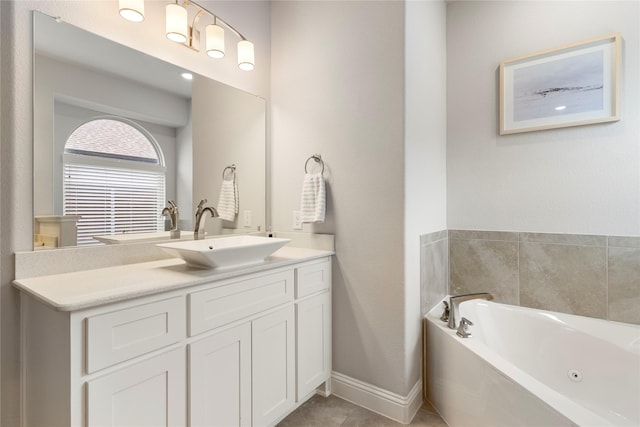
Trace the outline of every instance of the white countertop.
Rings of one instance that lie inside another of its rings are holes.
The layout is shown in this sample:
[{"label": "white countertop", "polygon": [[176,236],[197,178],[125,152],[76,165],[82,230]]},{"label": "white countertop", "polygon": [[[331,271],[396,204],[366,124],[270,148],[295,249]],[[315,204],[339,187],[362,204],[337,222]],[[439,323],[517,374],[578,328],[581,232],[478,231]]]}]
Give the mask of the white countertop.
[{"label": "white countertop", "polygon": [[59,311],[72,311],[159,293],[167,291],[285,266],[304,261],[316,259],[333,255],[332,251],[299,248],[286,246],[280,249],[266,259],[263,263],[245,267],[212,270],[189,267],[182,260],[177,258],[67,273],[14,280],[14,285],[22,291]]}]

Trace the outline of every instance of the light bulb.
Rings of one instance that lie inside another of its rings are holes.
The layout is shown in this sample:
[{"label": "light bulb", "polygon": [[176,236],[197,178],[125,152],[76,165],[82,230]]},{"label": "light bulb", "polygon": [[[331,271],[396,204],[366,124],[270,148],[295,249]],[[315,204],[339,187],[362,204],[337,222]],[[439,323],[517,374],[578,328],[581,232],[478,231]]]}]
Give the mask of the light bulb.
[{"label": "light bulb", "polygon": [[119,0],[119,12],[122,17],[127,20],[133,22],[142,22],[144,19],[144,0]]}]

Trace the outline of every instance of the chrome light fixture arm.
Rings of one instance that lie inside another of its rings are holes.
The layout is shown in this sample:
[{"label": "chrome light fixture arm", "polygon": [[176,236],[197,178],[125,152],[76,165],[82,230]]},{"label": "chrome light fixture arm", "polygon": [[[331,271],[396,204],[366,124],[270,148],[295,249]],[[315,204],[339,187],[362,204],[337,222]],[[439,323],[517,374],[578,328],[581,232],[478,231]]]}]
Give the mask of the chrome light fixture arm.
[{"label": "chrome light fixture arm", "polygon": [[[236,35],[240,40],[237,45],[238,61],[238,68],[247,71],[254,70],[255,63],[254,45],[246,37],[230,24],[195,1],[189,0],[175,0],[166,6],[166,37],[171,40],[197,51],[201,51],[201,32],[199,28],[200,20],[207,15],[213,19],[213,24],[205,26],[207,54],[213,58],[221,58],[225,56],[224,29],[219,23]],[[144,18],[144,0],[119,0],[119,9],[123,18],[133,22],[142,22]],[[189,5],[198,9],[189,25],[188,10]]]},{"label": "chrome light fixture arm", "polygon": [[193,5],[199,9],[193,21],[192,27],[195,28],[199,20],[201,14],[207,14],[213,18],[214,18],[214,23],[219,22],[221,23],[230,30],[238,37],[242,40],[247,40],[241,33],[230,24],[224,20],[201,5],[194,1],[190,0],[183,0],[181,4],[185,7]]}]

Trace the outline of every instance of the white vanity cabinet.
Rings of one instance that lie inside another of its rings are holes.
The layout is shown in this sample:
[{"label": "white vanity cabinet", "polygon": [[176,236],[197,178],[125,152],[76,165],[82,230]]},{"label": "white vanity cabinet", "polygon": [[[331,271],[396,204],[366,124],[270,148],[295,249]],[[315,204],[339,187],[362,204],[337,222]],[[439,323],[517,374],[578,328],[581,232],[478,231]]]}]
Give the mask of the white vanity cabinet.
[{"label": "white vanity cabinet", "polygon": [[331,370],[331,327],[331,261],[326,259],[296,268],[296,339],[297,351],[296,374],[296,398],[299,402],[304,399],[320,385],[330,378]]},{"label": "white vanity cabinet", "polygon": [[[21,294],[24,427],[41,426],[208,426],[269,426],[275,424],[313,394],[317,388],[329,379],[331,367],[331,262],[329,255],[242,274],[176,287],[150,295],[63,312],[26,291]],[[52,276],[52,287],[66,277]],[[97,270],[92,274],[104,274],[108,272]],[[92,272],[81,273],[89,278]]]}]

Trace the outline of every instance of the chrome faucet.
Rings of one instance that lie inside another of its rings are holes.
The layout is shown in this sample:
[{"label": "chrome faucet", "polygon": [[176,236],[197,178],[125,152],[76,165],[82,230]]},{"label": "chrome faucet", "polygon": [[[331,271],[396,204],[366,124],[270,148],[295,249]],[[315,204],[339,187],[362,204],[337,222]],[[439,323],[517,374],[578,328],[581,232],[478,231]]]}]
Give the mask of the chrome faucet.
[{"label": "chrome faucet", "polygon": [[178,208],[176,204],[173,200],[168,200],[169,207],[165,207],[162,211],[161,216],[169,216],[171,221],[171,225],[170,234],[171,239],[180,239],[179,220],[179,213]]},{"label": "chrome faucet", "polygon": [[451,296],[449,300],[449,308],[448,327],[451,329],[457,329],[459,325],[458,324],[457,320],[459,308],[459,304],[462,302],[473,299],[478,299],[493,300],[493,296],[489,293],[474,293],[462,295]]},{"label": "chrome faucet", "polygon": [[207,199],[202,199],[198,205],[196,212],[195,217],[194,240],[203,239],[205,235],[204,227],[205,219],[205,213],[209,212],[212,218],[219,216],[217,210],[213,207],[204,207],[204,205],[207,201]]}]

